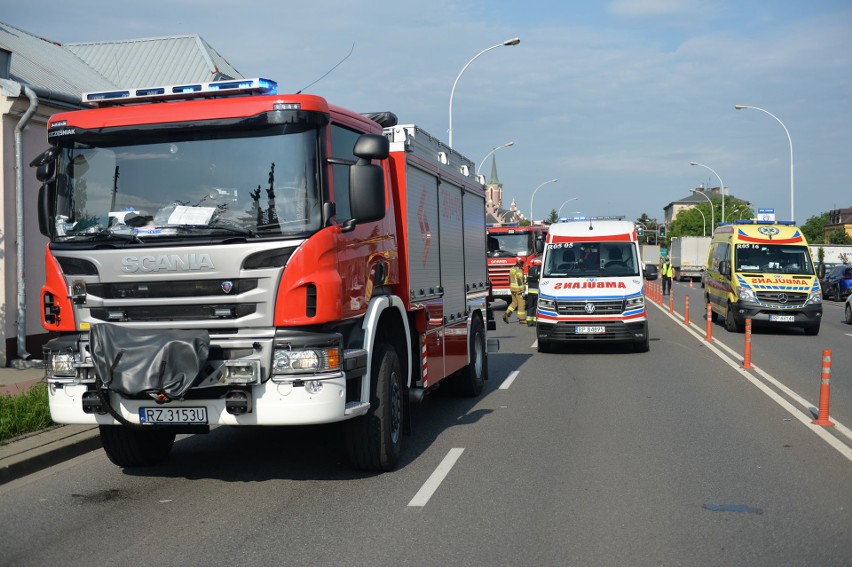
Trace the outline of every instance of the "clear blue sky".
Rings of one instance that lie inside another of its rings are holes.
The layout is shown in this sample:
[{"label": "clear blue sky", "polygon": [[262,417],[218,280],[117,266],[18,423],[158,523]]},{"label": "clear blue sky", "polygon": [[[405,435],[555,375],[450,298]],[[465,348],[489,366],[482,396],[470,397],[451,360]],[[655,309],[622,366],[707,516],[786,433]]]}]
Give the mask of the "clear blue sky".
[{"label": "clear blue sky", "polygon": [[533,189],[547,179],[558,178],[537,192],[533,211],[539,219],[571,197],[580,197],[562,210],[590,215],[661,216],[663,207],[700,185],[719,186],[710,170],[688,165],[691,160],[715,169],[732,195],[750,201],[756,207],[774,207],[779,220],[790,218],[790,168],[788,139],[779,123],[760,111],[734,109],[735,103],[763,108],[778,117],[789,130],[793,143],[796,221],[833,209],[852,206],[852,4],[847,0],[792,1],[720,0],[507,1],[495,0],[409,2],[332,0],[297,3],[277,0],[149,0],[141,4],[85,4],[44,0],[33,5],[0,0],[0,20],[57,42],[81,42],[198,33],[244,75],[274,78],[286,90],[298,91],[324,74],[355,46],[352,56],[309,91],[357,111],[392,110],[403,123],[415,123],[434,135],[447,140],[450,92],[455,78],[468,61],[483,49],[518,35],[521,45],[490,50],[471,64],[460,79],[453,100],[453,147],[478,163],[492,148],[513,140],[514,146],[495,153],[506,206],[513,198],[527,215]]}]

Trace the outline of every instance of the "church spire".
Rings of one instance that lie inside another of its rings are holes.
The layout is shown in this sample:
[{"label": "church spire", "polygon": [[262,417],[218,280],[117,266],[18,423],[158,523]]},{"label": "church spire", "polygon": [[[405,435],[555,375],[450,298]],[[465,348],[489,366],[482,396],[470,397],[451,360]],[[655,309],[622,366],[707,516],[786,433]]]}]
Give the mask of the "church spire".
[{"label": "church spire", "polygon": [[492,156],[491,176],[490,177],[489,185],[501,185],[498,178],[496,164],[496,156]]}]

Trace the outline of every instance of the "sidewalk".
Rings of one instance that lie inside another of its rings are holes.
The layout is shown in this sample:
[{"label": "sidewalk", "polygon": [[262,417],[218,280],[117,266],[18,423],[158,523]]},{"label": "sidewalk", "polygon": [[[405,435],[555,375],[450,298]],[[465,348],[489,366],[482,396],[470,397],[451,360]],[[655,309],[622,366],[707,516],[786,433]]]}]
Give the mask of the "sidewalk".
[{"label": "sidewalk", "polygon": [[[47,430],[20,437],[0,446],[0,485],[20,478],[96,449],[101,446],[97,425],[57,425]],[[43,368],[0,368],[0,395],[13,395],[25,391],[42,380],[44,373]]]}]

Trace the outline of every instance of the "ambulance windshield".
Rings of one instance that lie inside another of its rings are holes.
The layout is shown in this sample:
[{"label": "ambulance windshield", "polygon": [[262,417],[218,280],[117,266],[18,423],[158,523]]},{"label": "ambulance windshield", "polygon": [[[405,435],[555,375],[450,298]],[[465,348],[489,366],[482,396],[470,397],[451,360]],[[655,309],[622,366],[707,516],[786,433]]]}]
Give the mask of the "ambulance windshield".
[{"label": "ambulance windshield", "polygon": [[548,244],[544,268],[542,277],[612,277],[639,276],[639,265],[636,254],[635,246],[628,242],[606,242],[558,243]]},{"label": "ambulance windshield", "polygon": [[776,244],[741,243],[736,245],[735,264],[737,272],[769,273],[803,275],[814,275],[814,271],[809,250],[807,246],[800,246]]},{"label": "ambulance windshield", "polygon": [[135,241],[207,237],[212,235],[285,236],[310,233],[321,228],[321,200],[319,185],[318,131],[315,127],[282,125],[258,130],[209,130],[147,133],[143,130],[100,137],[93,135],[63,146],[59,155],[55,208],[55,240],[69,242],[81,242],[108,238]]}]

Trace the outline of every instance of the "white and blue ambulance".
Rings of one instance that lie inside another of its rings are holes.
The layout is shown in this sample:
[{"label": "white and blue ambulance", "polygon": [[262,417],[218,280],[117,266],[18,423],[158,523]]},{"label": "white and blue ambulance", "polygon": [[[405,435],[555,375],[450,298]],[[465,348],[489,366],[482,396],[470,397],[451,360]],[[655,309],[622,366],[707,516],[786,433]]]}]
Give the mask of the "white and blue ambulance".
[{"label": "white and blue ambulance", "polygon": [[552,224],[541,246],[543,251],[536,319],[538,352],[549,352],[555,343],[601,342],[606,343],[631,343],[636,352],[647,352],[649,348],[648,320],[645,306],[643,274],[635,223],[623,220],[589,218]]}]

